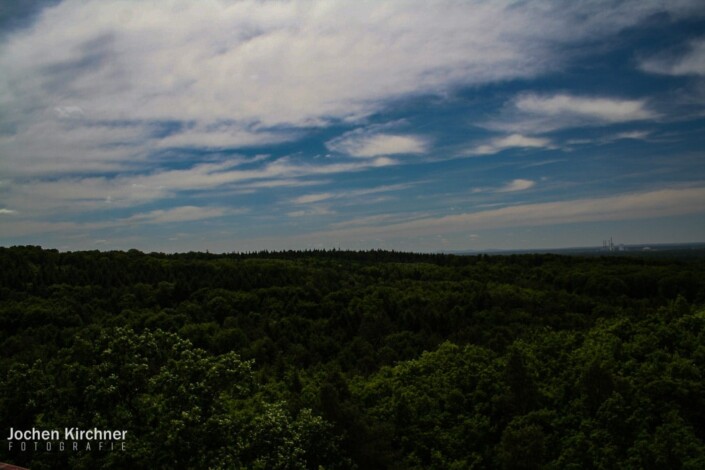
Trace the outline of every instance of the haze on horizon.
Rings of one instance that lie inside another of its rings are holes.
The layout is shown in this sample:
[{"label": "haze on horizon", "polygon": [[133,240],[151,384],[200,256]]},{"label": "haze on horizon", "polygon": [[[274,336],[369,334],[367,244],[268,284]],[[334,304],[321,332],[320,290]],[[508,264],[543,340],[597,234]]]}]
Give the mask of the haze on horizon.
[{"label": "haze on horizon", "polygon": [[699,0],[562,2],[550,1],[227,1],[34,0],[4,2],[0,12],[0,246],[32,244],[65,250],[138,248],[147,251],[235,251],[322,248],[434,251],[531,248],[599,245],[607,237],[624,244],[705,242],[705,9]]}]

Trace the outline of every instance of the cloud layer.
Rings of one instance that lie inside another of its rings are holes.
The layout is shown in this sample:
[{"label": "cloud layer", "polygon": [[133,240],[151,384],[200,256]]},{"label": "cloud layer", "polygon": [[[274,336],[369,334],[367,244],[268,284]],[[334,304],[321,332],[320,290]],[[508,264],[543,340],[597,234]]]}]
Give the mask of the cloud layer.
[{"label": "cloud layer", "polygon": [[353,131],[329,142],[326,145],[329,150],[342,153],[354,157],[360,157],[364,158],[402,154],[417,154],[424,153],[428,147],[427,143],[422,137],[407,135],[398,135],[383,133],[372,133]]},{"label": "cloud layer", "polygon": [[[350,227],[360,231],[367,222],[423,232],[443,223],[452,228],[469,222],[494,226],[504,217],[521,224],[525,214],[570,215],[562,201],[555,206],[530,204],[550,195],[564,201],[555,188],[578,186],[615,205],[637,193],[641,201],[665,187],[669,185],[700,186],[705,177],[692,163],[702,110],[696,88],[702,86],[705,40],[694,32],[670,37],[683,49],[658,52],[659,41],[646,45],[650,55],[621,50],[617,34],[637,27],[647,38],[705,16],[700,0],[597,0],[592,2],[411,0],[360,1],[332,0],[166,0],[152,3],[126,0],[66,0],[54,2],[0,37],[0,243],[13,243],[23,236],[146,227],[145,237],[177,222],[219,226],[225,232],[243,230],[284,233]],[[611,53],[621,56],[641,86],[614,85],[604,78],[613,66]],[[665,179],[625,180],[648,171],[665,173]],[[590,74],[602,69],[602,83],[592,84]],[[576,200],[576,205],[587,218],[587,200]],[[674,108],[690,102],[686,118]],[[501,207],[493,212],[477,212],[478,208]],[[664,27],[649,33],[653,21]],[[655,90],[664,82],[670,89]]]},{"label": "cloud layer", "polygon": [[529,137],[519,134],[512,134],[507,136],[493,139],[488,143],[479,145],[470,151],[470,154],[475,155],[487,155],[494,154],[506,149],[517,148],[540,148],[552,148],[553,146],[550,140],[546,138],[536,137]]},{"label": "cloud layer", "polygon": [[[44,10],[31,27],[15,33],[0,46],[0,105],[4,111],[0,119],[0,153],[10,174],[47,174],[72,171],[110,171],[148,158],[155,148],[187,146],[239,148],[295,138],[283,128],[307,128],[339,121],[356,122],[404,96],[444,92],[456,87],[534,76],[558,66],[564,59],[556,47],[610,34],[663,10],[676,17],[698,12],[697,2],[621,2],[603,1],[559,6],[552,2],[434,2],[393,0],[382,2],[314,1],[310,2],[216,1],[193,2],[185,0],[134,3],[120,0],[67,0]],[[381,136],[351,149],[362,156],[393,151],[419,152],[421,144],[402,136]],[[602,113],[588,102],[527,98],[517,104],[544,111],[576,105],[591,117]],[[637,103],[620,103],[608,117],[646,115]],[[165,128],[164,123],[180,124]]]},{"label": "cloud layer", "polygon": [[660,115],[651,109],[645,99],[627,99],[599,96],[578,96],[564,93],[545,95],[528,93],[521,94],[507,104],[500,116],[480,125],[490,129],[518,134],[515,138],[519,144],[522,133],[546,133],[561,129],[600,126],[653,119]]},{"label": "cloud layer", "polygon": [[680,189],[667,189],[599,198],[577,199],[554,202],[515,205],[498,209],[438,217],[429,217],[407,222],[350,227],[343,232],[333,231],[317,235],[332,238],[349,237],[347,238],[387,237],[392,238],[409,235],[422,236],[453,233],[461,231],[486,230],[496,228],[536,226],[610,220],[631,220],[656,217],[701,213],[701,201],[705,199],[705,187]]},{"label": "cloud layer", "polygon": [[648,72],[672,75],[690,75],[705,76],[705,38],[700,38],[689,43],[687,51],[683,54],[677,55],[668,55],[662,54],[642,61],[641,68]]},{"label": "cloud layer", "polygon": [[514,104],[518,111],[534,115],[556,117],[563,119],[580,118],[590,121],[610,123],[649,119],[654,117],[654,113],[648,110],[643,100],[633,100],[579,97],[562,94],[550,96],[527,95],[519,97]]}]

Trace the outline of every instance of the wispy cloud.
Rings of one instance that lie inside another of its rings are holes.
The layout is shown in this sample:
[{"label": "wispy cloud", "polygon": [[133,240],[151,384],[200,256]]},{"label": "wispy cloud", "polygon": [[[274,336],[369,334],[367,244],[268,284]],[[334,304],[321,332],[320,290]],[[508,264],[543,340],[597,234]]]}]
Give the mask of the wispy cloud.
[{"label": "wispy cloud", "polygon": [[568,128],[598,126],[653,119],[659,117],[658,113],[650,109],[645,99],[631,99],[577,96],[566,94],[545,95],[531,94],[523,94],[510,101],[498,117],[480,125],[490,129],[518,133],[543,133]]},{"label": "wispy cloud", "polygon": [[507,227],[536,226],[595,221],[626,220],[703,213],[702,200],[705,200],[705,186],[692,188],[667,189],[597,198],[517,205],[497,209],[439,217],[430,217],[407,222],[356,227],[346,227],[344,232],[335,230],[315,234],[319,236],[334,239],[352,239],[366,237],[401,237],[422,236]]},{"label": "wispy cloud", "polygon": [[515,148],[554,148],[550,139],[537,137],[531,137],[518,134],[513,134],[504,137],[496,138],[486,143],[473,148],[469,153],[472,155],[485,155],[494,154],[506,149]]},{"label": "wispy cloud", "polygon": [[259,181],[240,184],[233,190],[236,192],[253,192],[260,189],[285,188],[316,186],[326,185],[330,183],[330,180],[319,180],[297,179],[278,179],[274,180]]},{"label": "wispy cloud", "polygon": [[426,140],[418,136],[408,135],[398,135],[383,133],[375,133],[371,134],[366,132],[352,131],[338,138],[332,140],[326,143],[327,148],[332,151],[339,152],[350,156],[367,158],[371,157],[404,154],[418,154],[423,153],[428,149],[428,144]]},{"label": "wispy cloud", "polygon": [[[26,24],[0,33],[0,197],[3,234],[84,233],[93,230],[90,240],[116,240],[110,229],[127,233],[145,224],[165,239],[171,223],[213,219],[213,224],[184,224],[188,227],[235,224],[241,207],[261,209],[241,216],[249,222],[318,215],[317,226],[350,218],[349,228],[362,229],[365,223],[402,227],[403,219],[372,214],[456,213],[471,202],[453,202],[469,195],[480,204],[512,199],[516,190],[527,200],[555,193],[530,190],[541,183],[534,170],[517,173],[517,166],[548,164],[560,150],[573,150],[590,183],[600,180],[602,169],[590,164],[592,147],[571,147],[577,142],[604,145],[600,150],[620,152],[665,134],[675,107],[664,96],[692,95],[692,83],[702,83],[703,38],[690,30],[676,37],[691,37],[688,49],[669,56],[659,54],[642,60],[641,70],[663,74],[642,87],[601,82],[589,86],[591,69],[604,72],[613,64],[595,51],[625,29],[644,26],[646,38],[656,15],[671,33],[679,20],[705,16],[700,0],[658,2],[604,0],[570,3],[467,0],[352,2],[342,0],[125,2],[121,0],[66,0],[51,2]],[[689,136],[672,138],[669,156],[695,152],[697,125],[691,125]],[[262,234],[310,226],[288,220],[245,229]],[[647,160],[615,157],[614,174],[627,174]],[[521,163],[498,158],[460,159],[472,155],[490,155],[511,150],[528,156]],[[404,181],[416,181],[427,174],[435,181],[422,191],[402,191]],[[703,175],[680,168],[669,181],[696,182]],[[576,174],[576,167],[566,163],[546,170]],[[607,194],[615,188],[600,181],[593,194]],[[689,107],[690,116],[702,117],[701,101]],[[572,80],[574,70],[585,71],[585,76]],[[423,216],[431,224],[447,220]],[[644,188],[662,183],[642,180]],[[651,91],[666,82],[669,90]],[[19,240],[3,237],[3,244]],[[468,194],[477,185],[481,193]]]},{"label": "wispy cloud", "polygon": [[128,217],[117,218],[105,221],[87,222],[82,223],[74,222],[60,222],[25,220],[19,220],[10,227],[5,227],[0,233],[4,236],[22,236],[40,233],[61,233],[65,234],[80,233],[131,226],[138,226],[148,224],[157,224],[180,223],[196,221],[221,217],[225,215],[241,214],[246,210],[221,207],[180,206],[170,208],[138,213]]},{"label": "wispy cloud", "polygon": [[287,216],[294,218],[302,217],[315,216],[319,216],[330,215],[336,212],[326,206],[320,205],[315,205],[317,206],[312,206],[305,209],[287,212]]},{"label": "wispy cloud", "polygon": [[575,146],[598,145],[608,145],[621,140],[643,141],[654,140],[652,137],[652,132],[647,130],[631,130],[633,131],[628,131],[613,133],[605,135],[600,135],[593,138],[569,139],[564,142],[563,150],[572,150]]},{"label": "wispy cloud", "polygon": [[414,184],[408,183],[402,184],[388,185],[366,188],[311,194],[304,195],[294,198],[291,202],[295,204],[306,204],[320,202],[325,200],[338,199],[344,199],[348,201],[359,197],[395,191],[398,191],[410,188]]},{"label": "wispy cloud", "polygon": [[497,190],[497,192],[513,192],[526,190],[531,188],[535,186],[535,181],[524,179],[515,179],[504,186]]},{"label": "wispy cloud", "polygon": [[320,193],[318,194],[312,194],[304,195],[296,198],[291,201],[295,204],[306,204],[318,202],[329,199],[335,196],[333,193]]},{"label": "wispy cloud", "polygon": [[296,139],[300,134],[293,131],[276,131],[251,129],[231,124],[224,125],[220,124],[212,126],[197,126],[184,130],[179,131],[159,139],[155,143],[158,148],[195,148],[218,149],[234,148],[239,149],[261,145],[275,144]]},{"label": "wispy cloud", "polygon": [[[144,160],[152,147],[147,139],[151,126],[133,125],[128,123],[114,124],[92,122],[82,119],[53,118],[50,113],[45,113],[34,121],[19,125],[15,134],[0,134],[0,160],[3,164],[5,175],[18,177],[96,172],[114,172],[123,171],[136,162]],[[2,118],[0,118],[0,130],[2,126]],[[3,101],[0,94],[0,106]]]},{"label": "wispy cloud", "polygon": [[381,215],[366,216],[331,224],[330,227],[334,229],[343,229],[351,227],[376,225],[393,221],[403,218],[403,216],[387,214],[379,214]]},{"label": "wispy cloud", "polygon": [[[380,3],[334,1],[292,2],[205,2],[196,4],[187,0],[131,4],[102,0],[66,0],[46,8],[31,27],[13,31],[0,46],[0,105],[3,110],[0,127],[9,137],[0,144],[3,165],[8,173],[42,175],[58,172],[123,171],[125,165],[146,159],[155,149],[177,147],[237,148],[297,138],[294,131],[339,122],[357,122],[399,99],[413,95],[442,94],[455,87],[534,77],[565,61],[559,46],[610,35],[664,10],[674,17],[702,14],[697,0],[663,4],[631,1],[576,4],[566,8],[544,3],[391,1]],[[350,155],[363,156],[422,152],[425,146],[415,136],[389,135],[375,137],[348,149]],[[165,134],[159,127],[160,123],[179,123]]]},{"label": "wispy cloud", "polygon": [[640,66],[642,70],[653,73],[672,75],[692,75],[705,76],[705,38],[700,38],[689,43],[687,51],[681,54],[669,54],[663,53],[641,61]]},{"label": "wispy cloud", "polygon": [[140,213],[119,221],[128,223],[132,222],[159,224],[164,223],[193,221],[206,219],[220,217],[227,213],[233,211],[222,207],[208,207],[186,206],[182,206],[164,210],[156,210],[144,213]]},{"label": "wispy cloud", "polygon": [[10,185],[6,191],[6,201],[29,214],[42,214],[61,209],[68,213],[105,209],[108,204],[114,207],[130,207],[173,197],[187,191],[205,191],[219,189],[237,189],[242,190],[283,186],[301,186],[306,184],[297,180],[297,178],[353,172],[394,165],[396,161],[383,157],[345,162],[313,164],[297,162],[289,158],[282,158],[261,164],[256,168],[240,169],[252,161],[243,157],[232,157],[221,162],[197,164],[185,169],[156,171],[152,173],[110,177],[69,177],[49,181],[36,180]]},{"label": "wispy cloud", "polygon": [[637,130],[635,131],[629,131],[617,133],[615,136],[616,139],[642,140],[644,140],[648,138],[650,134],[650,131]]},{"label": "wispy cloud", "polygon": [[550,116],[569,117],[574,116],[596,121],[609,123],[624,122],[653,118],[656,114],[647,109],[645,100],[631,100],[595,97],[579,97],[562,94],[550,96],[543,96],[530,94],[519,97],[515,103],[517,110],[531,114]]}]

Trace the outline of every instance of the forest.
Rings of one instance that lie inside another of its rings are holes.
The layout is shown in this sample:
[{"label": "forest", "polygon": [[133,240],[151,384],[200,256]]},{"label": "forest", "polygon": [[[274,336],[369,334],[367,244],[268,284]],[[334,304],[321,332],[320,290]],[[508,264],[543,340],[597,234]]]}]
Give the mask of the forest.
[{"label": "forest", "polygon": [[[0,247],[0,422],[4,423],[0,461],[36,469],[159,468],[331,469],[680,469],[705,469],[705,257],[590,256],[531,254],[503,256],[398,253],[391,251],[297,251],[220,254],[198,253],[169,254],[116,251],[63,252],[34,246]],[[126,430],[125,450],[8,448],[9,430],[72,428]]]}]

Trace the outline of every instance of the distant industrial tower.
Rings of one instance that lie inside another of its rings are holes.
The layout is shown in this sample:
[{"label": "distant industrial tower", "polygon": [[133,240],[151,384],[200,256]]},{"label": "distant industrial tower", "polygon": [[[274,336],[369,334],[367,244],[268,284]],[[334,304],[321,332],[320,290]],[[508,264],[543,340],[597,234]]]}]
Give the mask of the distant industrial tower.
[{"label": "distant industrial tower", "polygon": [[612,252],[615,251],[615,247],[611,236],[609,240],[603,240],[603,244],[602,246],[603,250]]}]

